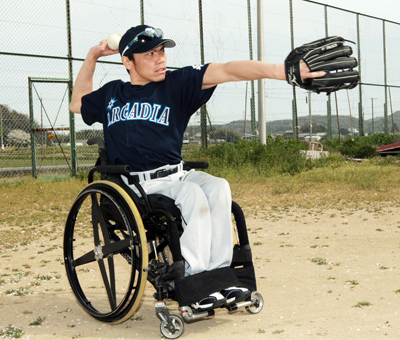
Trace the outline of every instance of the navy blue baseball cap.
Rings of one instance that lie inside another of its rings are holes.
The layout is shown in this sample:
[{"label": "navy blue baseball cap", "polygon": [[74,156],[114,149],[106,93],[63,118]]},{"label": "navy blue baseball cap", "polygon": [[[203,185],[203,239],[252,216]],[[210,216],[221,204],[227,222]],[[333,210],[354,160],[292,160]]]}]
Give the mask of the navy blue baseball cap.
[{"label": "navy blue baseball cap", "polygon": [[131,28],[123,35],[120,41],[119,45],[119,49],[121,56],[127,56],[133,53],[144,53],[152,50],[158,46],[162,44],[166,47],[175,47],[176,45],[174,41],[170,39],[163,39],[163,33],[161,29],[152,27],[147,25],[140,25]]}]

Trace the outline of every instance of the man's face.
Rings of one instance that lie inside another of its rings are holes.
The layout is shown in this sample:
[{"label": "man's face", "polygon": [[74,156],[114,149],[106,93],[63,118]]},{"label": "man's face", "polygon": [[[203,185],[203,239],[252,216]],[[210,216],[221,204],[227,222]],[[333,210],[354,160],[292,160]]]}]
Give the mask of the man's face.
[{"label": "man's face", "polygon": [[161,45],[150,51],[143,53],[134,54],[134,64],[131,73],[133,75],[135,84],[139,85],[143,85],[147,84],[151,82],[159,82],[164,80],[166,75],[166,67],[167,57],[165,51],[165,47]]}]

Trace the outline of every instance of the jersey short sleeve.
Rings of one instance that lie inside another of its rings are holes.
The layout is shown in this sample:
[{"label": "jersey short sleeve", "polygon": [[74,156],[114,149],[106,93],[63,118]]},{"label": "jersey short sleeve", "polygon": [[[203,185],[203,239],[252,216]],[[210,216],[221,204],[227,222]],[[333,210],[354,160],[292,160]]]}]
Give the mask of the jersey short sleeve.
[{"label": "jersey short sleeve", "polygon": [[209,64],[204,65],[195,65],[182,68],[177,71],[170,72],[168,81],[171,81],[177,92],[181,91],[180,99],[185,112],[190,116],[210,99],[216,87],[204,90],[202,90],[203,78]]},{"label": "jersey short sleeve", "polygon": [[105,117],[103,112],[105,103],[108,98],[108,93],[111,89],[124,83],[120,80],[111,81],[95,91],[89,94],[82,97],[82,103],[81,112],[83,121],[87,124],[91,125],[97,122],[103,124]]}]

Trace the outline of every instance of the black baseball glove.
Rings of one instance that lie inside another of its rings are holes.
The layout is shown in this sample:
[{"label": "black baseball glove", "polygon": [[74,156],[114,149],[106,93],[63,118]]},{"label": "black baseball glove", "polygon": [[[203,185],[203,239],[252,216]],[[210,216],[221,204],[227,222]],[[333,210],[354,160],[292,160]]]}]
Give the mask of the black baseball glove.
[{"label": "black baseball glove", "polygon": [[[286,78],[289,84],[319,93],[324,92],[330,93],[342,89],[351,89],[356,87],[360,78],[358,72],[352,69],[358,65],[356,58],[350,57],[353,51],[351,47],[344,45],[345,39],[338,36],[332,36],[303,45],[293,50],[285,60]],[[326,75],[322,77],[310,79],[302,79],[300,75],[300,61],[303,60],[309,68],[311,72],[320,71],[325,71]]]}]

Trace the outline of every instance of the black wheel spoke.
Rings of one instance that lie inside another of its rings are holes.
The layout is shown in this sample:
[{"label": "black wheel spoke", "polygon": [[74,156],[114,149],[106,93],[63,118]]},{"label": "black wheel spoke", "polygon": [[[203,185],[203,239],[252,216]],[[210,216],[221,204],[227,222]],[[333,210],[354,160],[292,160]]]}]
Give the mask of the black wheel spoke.
[{"label": "black wheel spoke", "polygon": [[73,261],[73,266],[76,267],[92,262],[93,262],[97,259],[95,259],[95,254],[93,250],[91,250],[91,251],[85,254],[77,259]]},{"label": "black wheel spoke", "polygon": [[112,243],[111,243],[102,247],[103,252],[103,256],[106,257],[111,254],[118,254],[123,250],[129,247],[130,245],[130,241],[129,239],[125,239],[120,241]]},{"label": "black wheel spoke", "polygon": [[100,245],[100,241],[98,225],[99,221],[99,214],[101,214],[101,213],[97,199],[97,195],[98,194],[95,193],[91,194],[92,204],[92,221],[94,237],[94,243],[95,247]]},{"label": "black wheel spoke", "polygon": [[[108,258],[108,263],[110,275],[110,282],[111,288],[110,286],[112,296],[116,297],[116,292],[115,275],[115,271],[114,260],[113,256]],[[116,304],[116,301],[115,302]]]},{"label": "black wheel spoke", "polygon": [[[115,310],[116,308],[116,298],[115,293],[113,294],[110,283],[105,266],[103,259],[100,259],[98,262],[100,269],[104,285],[105,288],[107,293],[108,299],[110,304],[111,310]],[[114,283],[113,283],[115,286],[115,276],[114,279]]]}]

